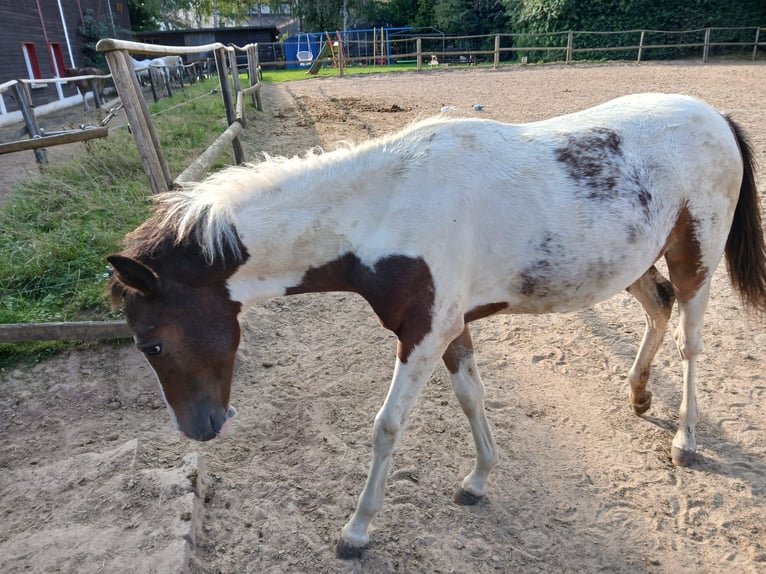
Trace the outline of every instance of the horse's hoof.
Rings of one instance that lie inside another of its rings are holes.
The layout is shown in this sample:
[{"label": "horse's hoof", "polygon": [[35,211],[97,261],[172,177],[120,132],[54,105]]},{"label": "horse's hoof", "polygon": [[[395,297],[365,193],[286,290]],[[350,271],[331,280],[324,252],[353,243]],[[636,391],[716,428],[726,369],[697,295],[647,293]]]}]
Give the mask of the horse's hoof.
[{"label": "horse's hoof", "polygon": [[645,400],[641,403],[630,403],[633,411],[637,416],[641,416],[643,414],[648,411],[651,406],[652,398],[652,393],[649,391],[645,391]]},{"label": "horse's hoof", "polygon": [[472,506],[476,504],[483,499],[483,496],[478,496],[471,493],[467,491],[461,487],[456,489],[453,498],[455,503],[462,506]]},{"label": "horse's hoof", "polygon": [[336,545],[336,556],[340,559],[347,560],[360,558],[364,549],[364,546],[354,546],[343,540],[339,540]]},{"label": "horse's hoof", "polygon": [[674,465],[682,467],[689,467],[693,462],[695,458],[695,451],[684,450],[674,446],[672,446],[671,451],[671,458]]}]

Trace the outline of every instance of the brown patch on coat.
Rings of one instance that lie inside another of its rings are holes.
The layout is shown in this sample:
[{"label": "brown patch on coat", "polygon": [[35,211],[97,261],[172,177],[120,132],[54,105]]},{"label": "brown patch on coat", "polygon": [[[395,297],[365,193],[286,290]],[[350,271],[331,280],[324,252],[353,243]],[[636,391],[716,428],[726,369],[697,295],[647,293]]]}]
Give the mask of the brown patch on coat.
[{"label": "brown patch on coat", "polygon": [[549,295],[551,288],[549,275],[551,268],[551,264],[545,260],[539,260],[521,271],[518,276],[519,288],[519,292],[526,297],[543,297]]},{"label": "brown patch on coat", "polygon": [[677,221],[666,242],[666,248],[664,252],[672,285],[679,302],[687,302],[695,295],[708,276],[709,270],[702,265],[702,250],[696,235],[698,223],[688,209],[688,205],[684,204],[679,211]]},{"label": "brown patch on coat", "polygon": [[385,327],[395,333],[399,339],[397,357],[405,364],[412,351],[431,330],[435,288],[430,270],[424,259],[400,255],[392,255],[380,259],[371,267],[365,266],[354,253],[347,253],[337,259],[306,271],[300,283],[286,290],[286,295],[311,292],[348,291],[357,293],[367,300]]},{"label": "brown patch on coat", "polygon": [[509,307],[509,304],[505,302],[499,302],[495,303],[492,303],[476,306],[464,314],[464,321],[467,323],[496,314]]},{"label": "brown patch on coat", "polygon": [[603,199],[610,196],[617,185],[621,174],[620,168],[622,155],[620,135],[614,130],[607,128],[593,128],[583,132],[568,134],[566,145],[556,150],[556,157],[558,161],[568,165],[570,177],[579,182],[583,183],[589,187],[588,199]]},{"label": "brown patch on coat", "polygon": [[463,330],[459,336],[452,341],[443,355],[443,360],[446,367],[451,374],[455,374],[459,371],[460,365],[466,358],[473,355],[473,344],[469,328],[466,324]]}]

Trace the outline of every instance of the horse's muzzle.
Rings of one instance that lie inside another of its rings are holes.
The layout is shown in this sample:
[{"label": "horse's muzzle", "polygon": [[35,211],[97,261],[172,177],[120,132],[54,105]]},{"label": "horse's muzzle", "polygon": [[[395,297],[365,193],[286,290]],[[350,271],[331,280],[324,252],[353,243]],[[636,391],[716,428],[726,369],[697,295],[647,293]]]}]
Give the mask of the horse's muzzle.
[{"label": "horse's muzzle", "polygon": [[235,408],[229,405],[225,410],[219,409],[213,412],[202,413],[194,420],[195,424],[190,428],[178,428],[181,435],[191,440],[202,441],[207,441],[217,438],[224,438],[229,434],[233,420],[236,416],[237,412]]}]

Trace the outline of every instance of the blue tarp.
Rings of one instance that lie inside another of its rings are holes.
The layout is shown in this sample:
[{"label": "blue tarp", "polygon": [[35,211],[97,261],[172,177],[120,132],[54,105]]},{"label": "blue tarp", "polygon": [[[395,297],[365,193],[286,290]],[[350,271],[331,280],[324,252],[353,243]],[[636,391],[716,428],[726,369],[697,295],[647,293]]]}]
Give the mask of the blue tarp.
[{"label": "blue tarp", "polygon": [[[309,33],[307,34],[300,34],[297,36],[287,38],[284,42],[285,58],[288,61],[296,61],[299,59],[297,55],[299,51],[303,52],[310,51],[312,55],[312,59],[316,57],[321,48],[321,45],[324,40],[324,35],[320,33]],[[298,69],[310,66],[311,62],[309,60],[304,67],[297,63],[290,64],[286,65],[288,69]]]}]

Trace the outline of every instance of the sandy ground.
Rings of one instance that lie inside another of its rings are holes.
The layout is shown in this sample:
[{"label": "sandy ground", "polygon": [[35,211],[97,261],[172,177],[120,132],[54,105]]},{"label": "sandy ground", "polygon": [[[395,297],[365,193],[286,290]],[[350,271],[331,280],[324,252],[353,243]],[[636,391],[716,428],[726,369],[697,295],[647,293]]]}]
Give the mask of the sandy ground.
[{"label": "sandy ground", "polygon": [[[719,269],[707,318],[706,349],[698,365],[699,455],[692,468],[675,468],[669,461],[669,445],[677,423],[681,368],[671,337],[661,346],[651,380],[655,402],[645,417],[632,416],[628,405],[626,376],[643,330],[642,312],[627,294],[584,311],[563,315],[500,317],[474,323],[473,334],[501,459],[491,478],[488,498],[473,508],[458,507],[450,494],[472,466],[473,449],[468,426],[452,394],[445,368],[438,367],[415,409],[407,433],[395,457],[383,509],[371,527],[372,544],[359,560],[339,561],[332,546],[353,509],[368,469],[373,417],[386,395],[396,344],[359,297],[342,293],[277,299],[247,313],[232,401],[240,411],[232,438],[200,445],[176,438],[148,367],[132,347],[105,345],[67,354],[34,367],[2,373],[0,388],[0,572],[162,572],[185,569],[194,573],[286,572],[747,573],[766,572],[766,336],[764,324],[746,316]],[[317,144],[331,150],[340,141],[382,135],[453,104],[452,114],[473,116],[472,103],[485,105],[480,116],[519,123],[577,110],[622,94],[645,91],[678,92],[698,96],[735,117],[749,133],[761,165],[766,166],[766,108],[763,104],[766,65],[617,65],[430,72],[322,79],[263,87],[266,112],[258,115],[247,138],[248,150],[290,155]]]}]

